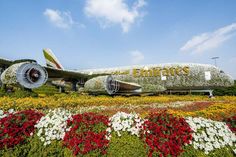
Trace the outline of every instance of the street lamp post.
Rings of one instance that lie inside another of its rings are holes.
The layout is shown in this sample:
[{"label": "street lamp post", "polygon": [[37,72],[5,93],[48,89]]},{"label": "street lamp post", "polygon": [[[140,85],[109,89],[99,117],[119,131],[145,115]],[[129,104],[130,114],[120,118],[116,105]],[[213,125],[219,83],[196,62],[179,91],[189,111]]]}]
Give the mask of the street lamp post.
[{"label": "street lamp post", "polygon": [[216,67],[217,67],[217,61],[216,60],[220,58],[218,57],[214,57],[210,58],[213,59]]}]

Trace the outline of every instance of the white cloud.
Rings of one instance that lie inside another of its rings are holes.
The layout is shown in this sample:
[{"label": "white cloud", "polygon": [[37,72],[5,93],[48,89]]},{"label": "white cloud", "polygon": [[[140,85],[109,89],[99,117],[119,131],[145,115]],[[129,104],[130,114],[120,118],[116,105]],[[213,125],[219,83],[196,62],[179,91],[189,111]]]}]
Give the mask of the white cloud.
[{"label": "white cloud", "polygon": [[144,16],[144,15],[141,11],[140,13],[140,8],[141,8],[146,5],[146,1],[144,0],[137,0],[130,8],[125,2],[125,0],[86,0],[86,4],[84,10],[86,15],[90,17],[94,17],[99,21],[100,25],[104,28],[111,25],[112,24],[120,24],[122,28],[123,32],[128,32],[130,29],[131,25],[135,23],[136,20]]},{"label": "white cloud", "polygon": [[143,53],[137,50],[130,52],[131,56],[132,65],[133,64],[137,64],[144,60],[144,56]]},{"label": "white cloud", "polygon": [[43,14],[47,17],[50,22],[57,27],[66,29],[69,28],[75,23],[72,18],[70,12],[62,12],[58,10],[48,9],[46,9]]},{"label": "white cloud", "polygon": [[212,32],[203,33],[194,37],[188,41],[187,40],[186,44],[179,50],[185,52],[190,52],[188,51],[195,53],[202,53],[209,50],[219,47],[221,45],[227,40],[233,37],[234,34],[235,36],[236,30],[236,23],[234,23],[221,28],[220,28]]}]

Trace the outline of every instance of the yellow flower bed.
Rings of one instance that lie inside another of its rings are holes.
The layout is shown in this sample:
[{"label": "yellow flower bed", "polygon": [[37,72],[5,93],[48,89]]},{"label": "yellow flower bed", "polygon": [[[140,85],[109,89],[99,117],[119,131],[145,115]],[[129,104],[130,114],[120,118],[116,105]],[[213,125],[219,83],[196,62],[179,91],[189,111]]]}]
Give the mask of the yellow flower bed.
[{"label": "yellow flower bed", "polygon": [[[174,109],[169,109],[168,111],[176,115],[183,116],[201,116],[209,118],[217,119],[217,116],[222,117],[223,115],[227,115],[231,114],[236,113],[236,96],[231,96],[217,97],[214,99],[210,99],[206,96],[193,96],[189,95],[185,96],[175,96],[171,95],[159,96],[145,96],[127,97],[117,96],[113,97],[107,96],[95,96],[81,95],[79,96],[73,95],[57,94],[59,95],[50,96],[46,97],[46,96],[35,98],[27,97],[29,98],[19,98],[19,99],[8,97],[0,97],[0,109],[7,110],[12,108],[16,110],[20,110],[35,109],[41,110],[57,108],[62,107],[68,109],[78,110],[83,107],[98,106],[114,106],[124,105],[131,106],[135,107],[135,110],[142,109],[141,105],[150,105],[163,103],[180,102],[190,102],[203,101],[212,102],[214,104],[204,109],[192,112],[188,112]],[[150,112],[144,109],[140,112]]]},{"label": "yellow flower bed", "polygon": [[0,100],[0,108],[5,110],[8,109],[13,108],[18,110],[31,109],[42,109],[62,107],[69,108],[73,108],[87,106],[98,106],[102,105],[106,106],[115,105],[123,105],[130,104],[135,105],[144,104],[161,103],[165,103],[179,101],[199,101],[204,100],[206,101],[211,100],[206,97],[202,96],[157,96],[135,97],[123,97],[119,96],[115,97],[103,96],[83,96],[85,95],[78,96],[62,95],[58,95],[46,97],[32,98],[31,97],[25,98],[19,98],[19,99],[8,97],[1,97]]},{"label": "yellow flower bed", "polygon": [[[196,117],[202,117],[217,120],[221,120],[225,117],[229,117],[236,114],[236,102],[232,102],[230,103],[216,103],[202,110],[195,111],[189,112],[178,110],[169,109],[168,112],[175,115],[183,117],[189,116]],[[232,99],[234,99],[233,97]]]}]

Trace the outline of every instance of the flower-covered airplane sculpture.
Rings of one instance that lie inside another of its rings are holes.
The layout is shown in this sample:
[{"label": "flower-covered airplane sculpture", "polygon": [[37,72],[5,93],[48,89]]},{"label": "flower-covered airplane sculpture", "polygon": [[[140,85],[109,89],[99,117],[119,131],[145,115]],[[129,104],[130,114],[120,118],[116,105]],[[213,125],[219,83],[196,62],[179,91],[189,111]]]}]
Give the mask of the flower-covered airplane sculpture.
[{"label": "flower-covered airplane sculpture", "polygon": [[62,89],[65,87],[68,82],[72,84],[72,89],[77,91],[77,85],[83,88],[83,91],[96,94],[107,94],[111,95],[122,94],[156,93],[165,91],[172,92],[180,92],[184,91],[199,92],[208,92],[212,95],[212,90],[216,88],[232,86],[234,83],[232,77],[225,73],[217,67],[212,65],[191,63],[173,63],[150,65],[141,65],[100,69],[78,70],[65,70],[56,57],[50,49],[43,49],[44,56],[46,60],[46,66],[41,66],[34,60],[26,59],[13,61],[0,58],[1,80],[2,84],[9,85],[9,84],[18,85],[28,89],[38,88],[48,81]]}]

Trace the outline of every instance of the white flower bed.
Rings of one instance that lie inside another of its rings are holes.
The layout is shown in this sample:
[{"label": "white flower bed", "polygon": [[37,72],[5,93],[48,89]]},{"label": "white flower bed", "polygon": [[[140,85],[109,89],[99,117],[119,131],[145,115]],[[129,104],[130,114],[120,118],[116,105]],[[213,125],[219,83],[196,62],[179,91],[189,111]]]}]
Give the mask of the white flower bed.
[{"label": "white flower bed", "polygon": [[69,131],[69,128],[67,128],[67,120],[72,118],[72,116],[70,112],[66,110],[62,109],[56,109],[54,110],[50,110],[48,114],[45,116],[43,116],[35,126],[38,130],[37,135],[44,144],[45,146],[51,143],[52,140],[60,140],[64,138],[66,130],[67,131]]},{"label": "white flower bed", "polygon": [[119,136],[121,136],[121,131],[126,131],[130,133],[132,134],[130,135],[135,135],[139,137],[139,134],[142,128],[143,128],[142,126],[144,122],[144,120],[139,117],[138,114],[134,113],[130,113],[130,114],[123,112],[118,112],[110,118],[109,119],[110,121],[109,126],[107,130],[108,134],[107,138],[110,139],[111,137],[111,133],[113,129],[118,135]]},{"label": "white flower bed", "polygon": [[3,110],[0,110],[0,119],[4,118],[5,116],[6,118],[6,115]]},{"label": "white flower bed", "polygon": [[186,120],[189,125],[194,132],[193,135],[193,139],[191,143],[195,149],[199,149],[204,151],[206,155],[207,154],[215,149],[221,148],[226,146],[235,147],[236,145],[236,137],[234,133],[232,133],[232,132],[224,122],[213,121],[213,120],[201,118],[202,117],[198,118],[187,117]]},{"label": "white flower bed", "polygon": [[11,114],[15,113],[14,109],[9,109],[7,113],[6,111],[5,114],[3,110],[0,110],[0,119],[1,119],[8,116],[10,114]]}]

